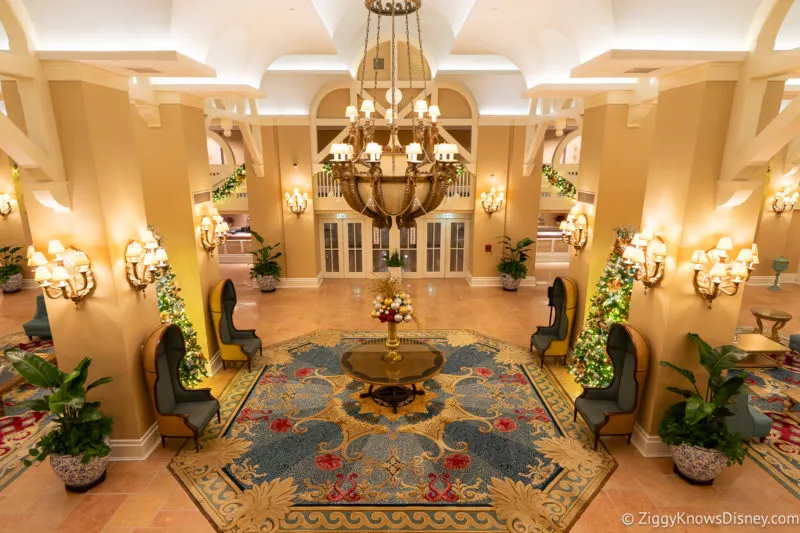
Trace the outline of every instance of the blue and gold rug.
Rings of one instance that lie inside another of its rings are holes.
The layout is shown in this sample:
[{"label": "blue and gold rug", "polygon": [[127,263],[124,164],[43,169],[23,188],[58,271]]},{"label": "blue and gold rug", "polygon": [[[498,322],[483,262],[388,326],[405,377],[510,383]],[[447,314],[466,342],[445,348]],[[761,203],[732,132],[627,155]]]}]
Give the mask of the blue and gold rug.
[{"label": "blue and gold rug", "polygon": [[223,422],[212,421],[203,434],[199,454],[190,446],[183,447],[169,465],[172,472],[219,531],[244,532],[295,531],[567,531],[617,467],[613,457],[602,447],[593,452],[591,434],[581,421],[574,422],[572,403],[546,368],[542,370],[527,350],[468,331],[411,331],[401,334],[435,345],[447,359],[442,373],[422,384],[426,392],[397,413],[359,396],[364,387],[342,373],[339,356],[347,347],[366,339],[383,338],[385,332],[322,330],[267,348],[252,372],[240,371],[220,398]]}]

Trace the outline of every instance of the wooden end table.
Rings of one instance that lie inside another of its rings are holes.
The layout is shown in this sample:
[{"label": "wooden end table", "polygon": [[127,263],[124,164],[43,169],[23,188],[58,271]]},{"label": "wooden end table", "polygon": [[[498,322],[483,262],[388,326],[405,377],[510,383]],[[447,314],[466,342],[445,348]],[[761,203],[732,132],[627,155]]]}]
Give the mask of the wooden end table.
[{"label": "wooden end table", "polygon": [[400,338],[401,346],[396,351],[403,355],[403,359],[396,363],[387,363],[381,358],[387,351],[383,339],[361,341],[345,351],[340,359],[343,372],[357,381],[369,385],[368,391],[360,394],[360,398],[370,398],[377,404],[393,408],[393,412],[397,414],[397,408],[412,402],[416,396],[425,393],[417,385],[440,373],[445,363],[444,354],[429,344],[413,340]]},{"label": "wooden end table", "polygon": [[755,333],[763,334],[764,328],[763,321],[774,322],[768,337],[775,341],[779,341],[779,330],[783,328],[787,322],[792,319],[792,315],[784,311],[778,309],[767,307],[750,308],[750,311],[756,319],[757,327]]},{"label": "wooden end table", "polygon": [[748,356],[739,361],[735,366],[737,368],[769,368],[782,367],[783,362],[782,357],[780,362],[764,355],[766,353],[775,353],[784,354],[790,352],[789,348],[778,343],[760,334],[755,333],[753,334],[742,334],[738,335],[738,342],[733,345],[748,353]]}]

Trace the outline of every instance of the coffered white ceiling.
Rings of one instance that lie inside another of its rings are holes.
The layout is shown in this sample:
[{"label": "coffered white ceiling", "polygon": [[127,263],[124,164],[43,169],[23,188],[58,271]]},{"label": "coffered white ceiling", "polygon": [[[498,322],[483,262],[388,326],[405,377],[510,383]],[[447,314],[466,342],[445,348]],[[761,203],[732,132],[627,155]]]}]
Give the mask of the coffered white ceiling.
[{"label": "coffered white ceiling", "polygon": [[[261,88],[269,98],[258,105],[262,113],[287,114],[306,113],[316,90],[330,80],[341,79],[355,71],[363,46],[366,11],[361,0],[17,0],[28,14],[35,48],[42,51],[91,51],[174,50],[213,68],[217,74],[207,82],[245,84]],[[527,100],[520,97],[523,90],[539,84],[569,84],[571,69],[611,49],[743,51],[750,23],[761,0],[424,0],[421,15],[426,56],[437,75],[452,77],[472,89],[482,114],[527,114]],[[800,3],[795,3],[778,38],[778,48],[800,47]],[[384,22],[382,36],[388,37],[389,26]]]}]

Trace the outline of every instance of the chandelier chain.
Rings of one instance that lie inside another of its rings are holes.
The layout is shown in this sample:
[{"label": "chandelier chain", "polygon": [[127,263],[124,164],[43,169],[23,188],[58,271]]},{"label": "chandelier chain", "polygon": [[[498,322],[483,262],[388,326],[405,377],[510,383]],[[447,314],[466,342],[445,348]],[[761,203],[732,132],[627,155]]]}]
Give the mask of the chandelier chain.
[{"label": "chandelier chain", "polygon": [[397,58],[396,41],[395,4],[393,1],[392,6],[391,41],[391,84],[392,98],[391,105],[393,121],[390,130],[390,142],[392,146],[391,154],[392,168],[392,174],[396,176],[395,159],[395,148],[393,141],[396,137],[396,126],[394,122],[397,118],[397,105],[395,96],[396,70],[396,56]]},{"label": "chandelier chain", "polygon": [[[411,52],[410,45],[411,45],[410,41],[409,20],[407,13],[404,18],[405,18],[405,27],[407,47],[408,74],[409,88],[410,93],[409,94],[410,98],[413,93],[413,85],[412,78],[413,74],[412,69]],[[415,102],[416,98],[411,99]]]},{"label": "chandelier chain", "polygon": [[363,94],[364,84],[366,73],[366,66],[368,54],[368,48],[369,34],[371,22],[371,11],[368,11],[367,23],[365,35],[363,61],[362,60],[361,76],[359,94],[363,99]]},{"label": "chandelier chain", "polygon": [[420,62],[422,74],[423,90],[423,98],[427,98],[427,79],[426,74],[425,61],[423,49],[423,45],[419,11],[416,11],[416,20],[418,32],[418,36],[420,55]]},{"label": "chandelier chain", "polygon": [[[377,21],[376,43],[375,50],[375,58],[377,59],[379,56],[380,41],[381,25],[381,16],[379,13]],[[378,71],[373,64],[374,76],[374,90],[377,90],[378,80]]]}]

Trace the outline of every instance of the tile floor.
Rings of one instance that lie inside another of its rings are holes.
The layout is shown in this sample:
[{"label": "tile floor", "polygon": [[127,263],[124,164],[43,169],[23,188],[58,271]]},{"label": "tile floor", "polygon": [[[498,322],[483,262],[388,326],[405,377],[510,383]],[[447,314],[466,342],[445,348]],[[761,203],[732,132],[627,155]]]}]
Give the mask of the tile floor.
[{"label": "tile floor", "polygon": [[[165,467],[180,443],[174,440],[164,449],[158,448],[146,462],[113,462],[106,482],[85,495],[66,493],[47,465],[28,470],[0,494],[0,532],[29,533],[62,532],[89,533],[208,533],[214,531]],[[625,513],[649,512],[654,514],[739,512],[744,513],[800,513],[800,502],[751,461],[726,470],[711,487],[690,487],[672,473],[670,459],[644,459],[620,437],[604,440],[620,466],[571,531],[575,533],[590,533],[659,530],[648,526],[624,527],[620,518]],[[236,281],[240,302],[236,321],[242,328],[256,328],[266,345],[319,328],[375,328],[375,323],[368,318],[369,290],[366,280],[328,280],[317,290],[281,290],[274,294],[262,294],[248,286],[246,266],[223,264],[222,273]],[[426,328],[471,328],[527,347],[531,330],[548,319],[545,287],[525,288],[514,294],[490,288],[470,289],[463,280],[411,280],[411,289]],[[800,333],[800,286],[793,285],[776,294],[763,287],[747,287],[739,322],[744,325],[755,325],[748,308],[766,304],[781,308],[798,317],[787,325],[785,333]],[[36,290],[0,298],[0,335],[17,332],[34,311]],[[536,270],[537,279],[549,281],[563,269],[563,265],[544,265]],[[228,369],[208,380],[214,391],[219,392],[234,373]],[[727,526],[726,531],[798,531],[798,526],[768,529]],[[675,527],[672,531],[720,531],[719,527],[699,526]],[[560,368],[559,379],[568,379]]]}]

